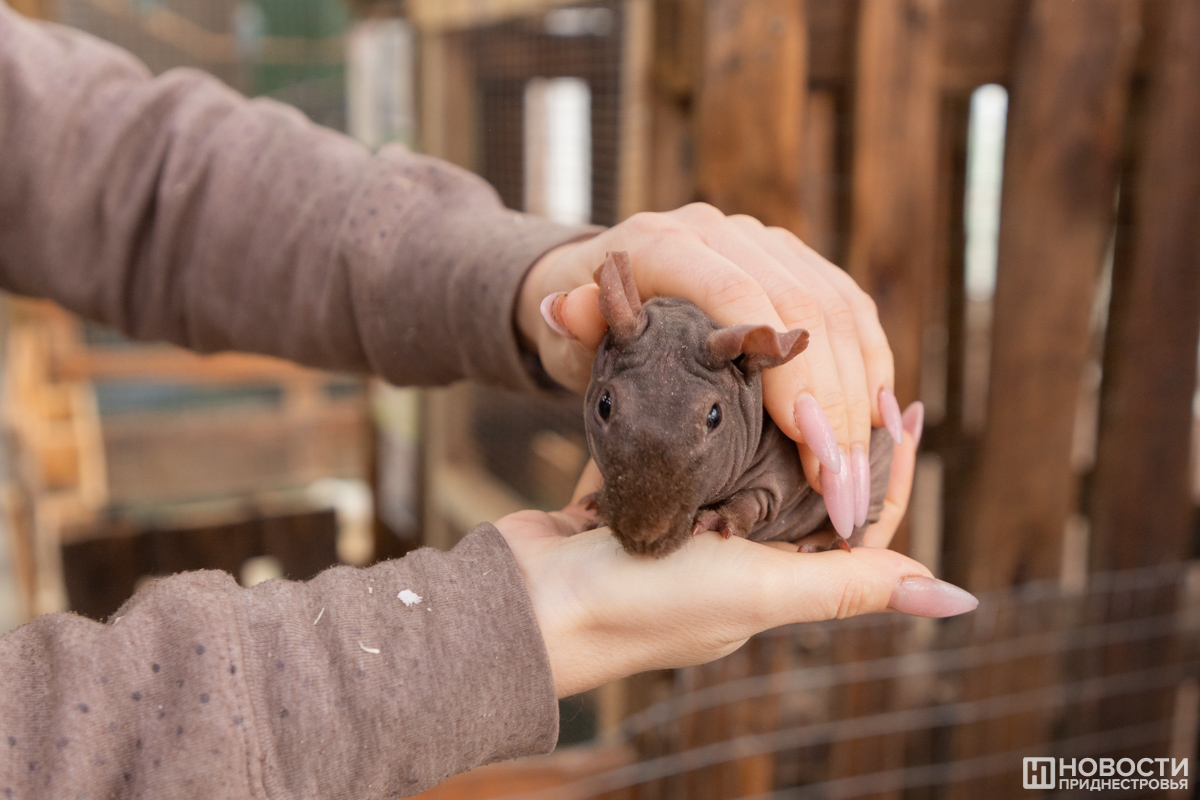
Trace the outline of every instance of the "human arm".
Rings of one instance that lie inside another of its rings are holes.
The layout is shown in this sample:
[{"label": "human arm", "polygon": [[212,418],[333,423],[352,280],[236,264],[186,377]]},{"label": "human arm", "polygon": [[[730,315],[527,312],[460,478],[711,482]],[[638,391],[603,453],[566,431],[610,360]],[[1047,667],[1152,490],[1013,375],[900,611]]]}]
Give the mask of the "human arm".
[{"label": "human arm", "polygon": [[505,210],[496,194],[481,178],[392,144],[374,155],[345,136],[312,124],[288,106],[268,100],[247,100],[202,72],[175,69],[154,79],[131,55],[84,33],[24,19],[0,4],[0,288],[54,299],[79,315],[112,325],[139,339],[164,339],[201,351],[234,349],[268,353],[322,368],[373,372],[399,384],[441,384],[463,377],[531,389],[534,374],[517,344],[512,317],[518,288],[529,265],[550,248],[588,232]]},{"label": "human arm", "polygon": [[[83,797],[138,796],[162,798],[390,798],[418,793],[452,774],[487,762],[551,750],[557,738],[557,706],[545,650],[514,556],[494,528],[483,525],[449,554],[427,549],[368,569],[334,568],[305,583],[273,581],[243,590],[224,572],[196,572],[163,579],[138,593],[105,625],[68,614],[46,615],[0,638],[0,797]],[[422,598],[410,607],[396,596],[406,588]]]}]

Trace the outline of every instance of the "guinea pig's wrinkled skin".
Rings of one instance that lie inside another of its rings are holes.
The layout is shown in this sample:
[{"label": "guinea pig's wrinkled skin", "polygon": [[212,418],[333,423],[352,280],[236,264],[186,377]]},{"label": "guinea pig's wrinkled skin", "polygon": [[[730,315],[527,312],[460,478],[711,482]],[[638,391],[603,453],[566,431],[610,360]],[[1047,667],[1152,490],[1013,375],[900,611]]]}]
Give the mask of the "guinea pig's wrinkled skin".
[{"label": "guinea pig's wrinkled skin", "polygon": [[[779,540],[799,542],[804,552],[847,546],[833,530],[822,498],[805,481],[796,446],[763,411],[761,371],[787,362],[804,350],[809,336],[803,329],[780,334],[768,326],[721,326],[692,303],[678,298],[656,298],[641,304],[626,253],[611,253],[594,275],[600,290],[600,308],[610,327],[595,357],[585,401],[585,422],[590,450],[605,481],[594,501],[598,525],[608,525],[628,552],[661,557],[681,547],[693,534],[707,530],[763,541]],[[871,500],[867,525],[879,518],[889,478],[893,441],[884,429],[873,430],[870,444]],[[850,538],[853,545],[860,539],[865,525]]]}]

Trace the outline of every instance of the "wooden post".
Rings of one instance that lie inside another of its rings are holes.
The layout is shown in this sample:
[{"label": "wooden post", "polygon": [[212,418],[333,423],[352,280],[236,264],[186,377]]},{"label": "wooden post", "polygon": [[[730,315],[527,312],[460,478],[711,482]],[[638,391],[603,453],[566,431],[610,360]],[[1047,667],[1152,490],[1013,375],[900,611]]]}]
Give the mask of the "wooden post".
[{"label": "wooden post", "polygon": [[787,0],[759,0],[751,4],[736,0],[709,0],[707,8],[702,92],[700,96],[697,147],[699,197],[728,213],[745,213],[795,232],[800,230],[800,179],[803,106],[807,91],[807,32],[804,3]]},{"label": "wooden post", "polygon": [[1192,505],[1189,489],[1189,451],[1196,372],[1196,347],[1200,332],[1200,160],[1195,149],[1200,139],[1200,95],[1194,82],[1200,73],[1200,7],[1194,2],[1170,0],[1161,54],[1153,67],[1135,159],[1135,179],[1122,188],[1122,204],[1129,203],[1133,225],[1127,246],[1118,245],[1107,334],[1098,453],[1091,496],[1092,568],[1098,570],[1133,568],[1184,559],[1190,548]]},{"label": "wooden post", "polygon": [[654,34],[652,78],[652,122],[651,157],[648,166],[648,201],[650,210],[666,211],[682,206],[696,198],[695,157],[695,129],[692,111],[699,89],[702,60],[703,0],[658,0],[654,5]]},{"label": "wooden post", "polygon": [[837,148],[837,100],[833,90],[819,89],[808,92],[803,122],[800,197],[800,219],[797,235],[825,258],[834,260],[840,257],[838,235],[840,230],[837,185],[838,179]]},{"label": "wooden post", "polygon": [[654,31],[654,11],[650,0],[625,0],[623,10],[620,127],[619,142],[617,220],[621,220],[650,207],[648,178],[650,173],[649,162],[651,147],[651,68],[653,61]]},{"label": "wooden post", "polygon": [[1096,282],[1112,231],[1120,141],[1137,38],[1138,8],[1136,0],[1099,0],[1083,5],[1063,0],[1040,0],[1032,6],[1018,53],[1010,102],[992,342],[992,359],[987,422],[969,495],[970,522],[963,531],[962,571],[955,576],[975,592],[1058,576],[1063,529],[1078,497],[1070,457],[1074,413],[1089,337],[1089,314]]},{"label": "wooden post", "polygon": [[876,302],[896,359],[896,393],[903,406],[918,398],[920,376],[919,363],[927,316],[928,294],[935,256],[938,143],[941,0],[864,0],[859,11],[852,176],[853,188],[848,270]]},{"label": "wooden post", "polygon": [[[1075,410],[1090,338],[1089,316],[1098,276],[1113,229],[1120,145],[1138,33],[1138,0],[1095,0],[1084,5],[1064,0],[1033,0],[1021,35],[1011,86],[994,314],[988,412],[974,473],[970,478],[965,523],[960,532],[953,577],[975,592],[1009,587],[1034,579],[1059,577],[1064,528],[1077,502],[1077,480],[1070,459]],[[1045,744],[1060,713],[1034,712],[963,726],[956,731],[955,756],[961,759]],[[972,700],[1041,688],[1060,682],[1062,667],[1057,657],[1043,656],[967,673],[961,699]],[[989,790],[985,781],[956,784],[952,797],[975,797]]]},{"label": "wooden post", "polygon": [[[1200,165],[1195,148],[1200,136],[1200,94],[1193,83],[1200,72],[1200,5],[1190,1],[1168,0],[1153,10],[1165,12],[1155,36],[1148,36],[1146,50],[1154,54],[1145,91],[1134,97],[1132,162],[1121,187],[1121,219],[1113,267],[1112,295],[1106,337],[1097,461],[1090,496],[1092,570],[1128,569],[1184,560],[1190,552],[1193,508],[1189,488],[1189,447],[1193,422],[1192,401],[1196,378],[1196,344],[1200,334]],[[1084,732],[1171,718],[1176,702],[1174,687],[1149,693],[1111,698],[1081,710],[1076,723]],[[1101,674],[1113,675],[1179,661],[1169,637],[1131,644],[1111,645],[1102,650]],[[1177,593],[1168,590],[1140,600],[1158,616],[1177,612]],[[1114,621],[1132,612],[1126,606],[1107,609]],[[1120,753],[1135,758],[1150,757],[1149,747]]]}]

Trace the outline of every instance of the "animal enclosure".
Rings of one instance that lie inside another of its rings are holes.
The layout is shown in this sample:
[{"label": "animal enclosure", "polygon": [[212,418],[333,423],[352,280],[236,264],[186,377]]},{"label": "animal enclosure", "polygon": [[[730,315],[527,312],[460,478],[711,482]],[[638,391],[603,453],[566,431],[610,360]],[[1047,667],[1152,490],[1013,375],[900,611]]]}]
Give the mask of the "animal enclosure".
[{"label": "animal enclosure", "polygon": [[[806,648],[804,628],[764,636],[719,664],[609,689],[596,700],[602,743],[621,742],[644,761],[577,784],[562,796],[715,797],[1010,796],[1019,791],[1020,753],[1193,753],[1196,727],[1195,667],[1182,655],[1196,646],[1179,565],[1194,557],[1193,401],[1200,327],[1198,249],[1200,92],[1189,77],[1200,73],[1200,13],[1186,1],[958,0],[660,0],[619,3],[620,85],[617,165],[595,155],[591,180],[607,172],[617,184],[618,217],[700,201],[788,228],[854,276],[874,297],[895,353],[900,403],[922,399],[929,413],[909,519],[894,545],[986,599],[973,619],[940,624],[896,620],[828,624],[829,649]],[[422,87],[446,89],[422,108],[423,146],[478,170],[532,156],[518,117],[487,115],[487,44],[499,31],[548,29],[546,11],[449,5],[439,14],[416,2],[410,7],[422,41]],[[463,390],[457,408],[478,434],[458,450],[463,463],[488,465],[492,442],[516,443],[504,420],[579,444],[567,421],[538,430],[535,410],[501,415],[487,390]],[[693,704],[698,693],[711,703],[689,720],[625,736],[617,720],[659,703]],[[799,700],[781,686],[821,679],[821,663],[884,677],[830,684],[820,699]],[[813,702],[832,734],[805,734],[788,707]],[[1175,575],[1146,596],[1124,591],[1127,575]],[[521,80],[547,76],[536,39],[528,39]],[[1047,650],[992,660],[1028,635],[1059,643]],[[1132,613],[1156,619],[1138,645],[1127,638]],[[491,472],[520,501],[539,493],[504,481],[519,467]],[[905,675],[872,671],[892,657],[906,659]],[[758,680],[755,700],[721,687]],[[901,713],[904,731],[876,718]],[[528,191],[501,190],[515,207]]]},{"label": "animal enclosure", "polygon": [[[236,87],[294,101],[319,121],[354,128],[356,87],[343,91],[344,60],[361,25],[392,25],[395,47],[385,64],[397,83],[391,128],[370,142],[400,139],[484,175],[507,204],[567,221],[612,224],[634,213],[702,201],[791,230],[859,281],[874,297],[894,351],[899,401],[922,400],[929,410],[910,513],[894,545],[981,597],[977,613],[945,622],[883,616],[779,629],[713,665],[640,676],[564,702],[561,749],[552,756],[485,768],[447,781],[428,797],[789,798],[938,798],[1022,796],[1023,757],[1190,759],[1193,790],[1200,709],[1196,551],[1196,381],[1200,315],[1200,6],[1189,0],[436,0],[283,3],[89,0],[21,0],[16,6],[86,27],[140,53],[156,70],[180,63],[209,69]],[[420,403],[420,470],[413,489],[425,544],[448,548],[472,525],[521,508],[561,506],[587,456],[578,398],[518,397],[488,388],[459,386],[425,392]],[[302,548],[329,558],[329,519],[313,522]],[[380,536],[382,556],[404,551],[395,540]]]}]

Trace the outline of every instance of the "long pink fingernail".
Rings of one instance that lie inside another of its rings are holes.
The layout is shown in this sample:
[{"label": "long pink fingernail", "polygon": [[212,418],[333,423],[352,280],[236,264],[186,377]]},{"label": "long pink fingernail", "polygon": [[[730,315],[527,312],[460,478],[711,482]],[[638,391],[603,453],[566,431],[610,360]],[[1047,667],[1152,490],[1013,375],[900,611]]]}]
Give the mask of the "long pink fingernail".
[{"label": "long pink fingernail", "polygon": [[946,617],[966,613],[978,607],[979,601],[974,595],[957,586],[937,579],[920,576],[909,576],[901,579],[895,586],[889,602],[889,608],[909,615],[928,617]]},{"label": "long pink fingernail", "polygon": [[914,401],[905,411],[903,415],[903,428],[913,436],[918,446],[922,437],[925,413],[924,404],[920,401]]},{"label": "long pink fingernail", "polygon": [[811,393],[805,392],[798,396],[794,405],[794,420],[806,443],[813,451],[823,468],[834,474],[842,473],[842,464],[841,453],[832,427],[824,411]]},{"label": "long pink fingernail", "polygon": [[550,328],[559,335],[572,340],[576,338],[562,322],[560,315],[562,303],[567,296],[567,292],[556,292],[545,297],[539,307],[542,317]]},{"label": "long pink fingernail", "polygon": [[848,539],[853,532],[855,517],[855,491],[854,480],[850,468],[839,473],[832,473],[822,465],[820,477],[824,500],[832,525],[842,538]]},{"label": "long pink fingernail", "polygon": [[854,528],[862,527],[866,522],[869,510],[871,490],[871,479],[868,455],[864,445],[857,444],[852,447],[850,457],[854,489]]},{"label": "long pink fingernail", "polygon": [[893,392],[886,387],[882,387],[879,393],[879,402],[880,412],[885,426],[897,445],[901,442],[903,430],[902,416],[898,402]]}]

